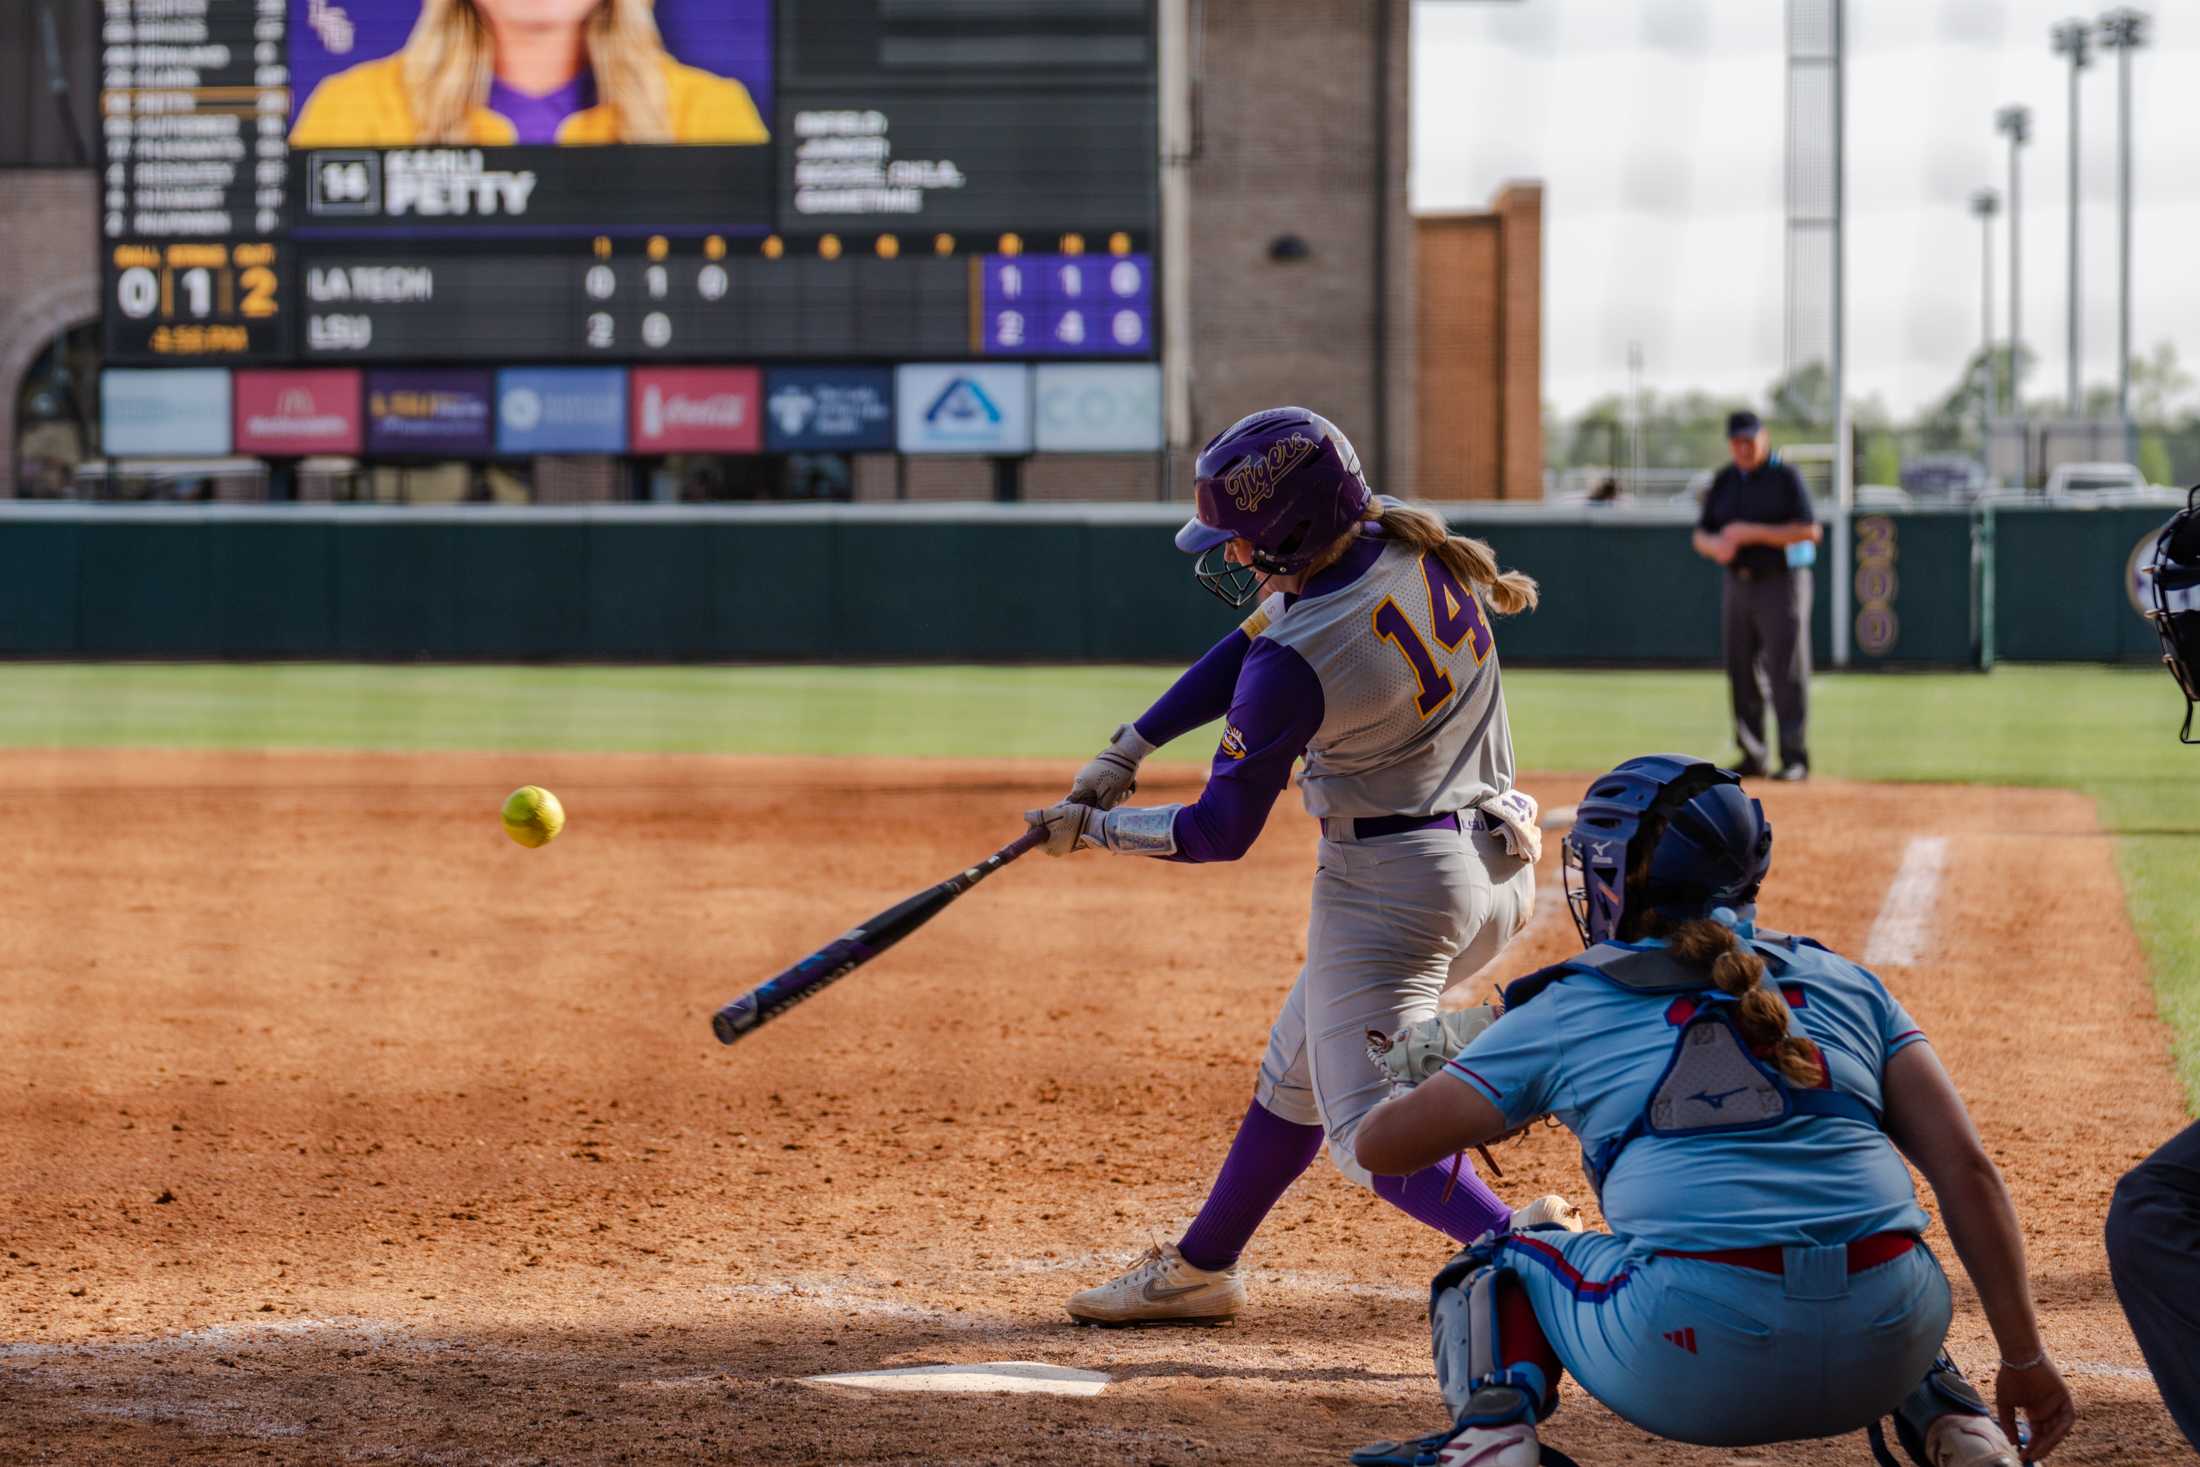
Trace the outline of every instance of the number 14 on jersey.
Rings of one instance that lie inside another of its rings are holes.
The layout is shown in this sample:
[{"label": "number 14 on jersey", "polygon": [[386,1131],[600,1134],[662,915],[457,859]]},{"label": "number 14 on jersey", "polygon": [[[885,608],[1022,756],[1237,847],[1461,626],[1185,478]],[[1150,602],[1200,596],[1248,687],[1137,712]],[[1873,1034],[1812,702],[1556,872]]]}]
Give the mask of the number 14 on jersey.
[{"label": "number 14 on jersey", "polygon": [[[1471,640],[1472,656],[1477,667],[1487,660],[1494,643],[1478,599],[1432,551],[1421,556],[1420,569],[1427,588],[1433,640],[1449,654]],[[1448,673],[1438,665],[1419,629],[1393,598],[1385,597],[1372,614],[1372,627],[1377,636],[1392,643],[1405,659],[1419,684],[1415,707],[1424,721],[1453,696],[1457,688]]]}]

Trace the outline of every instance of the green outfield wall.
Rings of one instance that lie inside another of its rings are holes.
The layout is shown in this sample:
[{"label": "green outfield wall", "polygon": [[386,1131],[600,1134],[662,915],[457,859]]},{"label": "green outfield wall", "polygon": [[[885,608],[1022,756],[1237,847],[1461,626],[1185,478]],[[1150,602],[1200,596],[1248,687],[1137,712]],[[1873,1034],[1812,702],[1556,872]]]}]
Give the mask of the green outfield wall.
[{"label": "green outfield wall", "polygon": [[[278,506],[0,506],[0,656],[64,658],[1169,661],[1197,654],[1237,617],[1197,588],[1169,538],[1183,511],[1169,506],[889,506],[511,509]],[[2126,590],[2132,551],[2168,509],[2024,509],[1857,515],[1849,626],[1855,665],[1964,667],[2011,660],[2148,661],[2158,654]],[[1500,648],[1514,661],[1683,664],[1717,659],[1720,573],[1690,551],[1688,521],[1670,512],[1453,509],[1454,526],[1489,538],[1502,559],[1543,583],[1542,608],[1498,625]],[[1834,599],[1825,555],[1817,568],[1813,641],[1822,667],[1831,653]]]}]

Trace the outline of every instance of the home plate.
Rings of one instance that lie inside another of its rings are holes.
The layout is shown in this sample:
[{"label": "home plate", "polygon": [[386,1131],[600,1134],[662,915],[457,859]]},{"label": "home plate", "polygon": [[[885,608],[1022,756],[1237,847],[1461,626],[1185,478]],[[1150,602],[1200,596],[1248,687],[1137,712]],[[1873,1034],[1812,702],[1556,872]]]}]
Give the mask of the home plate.
[{"label": "home plate", "polygon": [[932,1365],[807,1377],[804,1382],[903,1392],[965,1392],[1036,1393],[1087,1396],[1100,1394],[1111,1381],[1105,1373],[1024,1361]]}]

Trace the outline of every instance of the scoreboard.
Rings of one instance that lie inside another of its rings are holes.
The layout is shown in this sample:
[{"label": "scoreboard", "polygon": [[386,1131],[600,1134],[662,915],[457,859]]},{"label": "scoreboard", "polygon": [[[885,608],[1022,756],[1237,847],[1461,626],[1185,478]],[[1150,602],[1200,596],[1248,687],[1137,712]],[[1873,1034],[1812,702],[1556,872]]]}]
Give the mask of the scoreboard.
[{"label": "scoreboard", "polygon": [[[561,67],[543,68],[541,39],[501,52],[492,14],[459,0],[101,0],[104,331],[107,360],[126,365],[296,365],[680,361],[1151,360],[1156,354],[1157,128],[1153,0],[600,0]],[[452,61],[454,26],[486,51]]]}]

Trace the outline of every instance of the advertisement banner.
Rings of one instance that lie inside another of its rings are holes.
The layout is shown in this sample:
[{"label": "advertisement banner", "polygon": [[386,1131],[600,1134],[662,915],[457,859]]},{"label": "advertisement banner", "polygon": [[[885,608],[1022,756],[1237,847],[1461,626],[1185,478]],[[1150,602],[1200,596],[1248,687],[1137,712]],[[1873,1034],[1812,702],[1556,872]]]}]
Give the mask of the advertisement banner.
[{"label": "advertisement banner", "polygon": [[231,379],[228,370],[213,368],[183,369],[108,369],[101,374],[102,448],[109,458],[136,456],[221,457],[231,453]]},{"label": "advertisement banner", "polygon": [[919,364],[896,367],[896,431],[898,447],[904,453],[1019,455],[1033,451],[1030,370],[1023,365]]},{"label": "advertisement banner", "polygon": [[497,452],[503,455],[558,454],[621,454],[626,451],[628,407],[627,372],[621,368],[512,368],[499,371],[497,382]]},{"label": "advertisement banner", "polygon": [[777,368],[766,374],[765,415],[766,445],[771,452],[851,452],[890,451],[895,447],[893,374],[891,369],[861,367]]},{"label": "advertisement banner", "polygon": [[1156,364],[1045,364],[1035,368],[1035,442],[1040,452],[1153,452],[1162,447],[1161,372]]},{"label": "advertisement banner", "polygon": [[757,368],[637,368],[632,371],[631,451],[639,455],[694,452],[753,453],[760,449],[762,432],[759,420],[760,372]]},{"label": "advertisement banner", "polygon": [[336,370],[241,371],[234,375],[234,450],[241,454],[288,457],[323,455],[353,456],[361,452],[360,371]]},{"label": "advertisement banner", "polygon": [[467,458],[488,456],[493,450],[492,406],[495,380],[489,371],[446,370],[442,371],[375,371],[367,374],[365,440],[369,453]]}]

